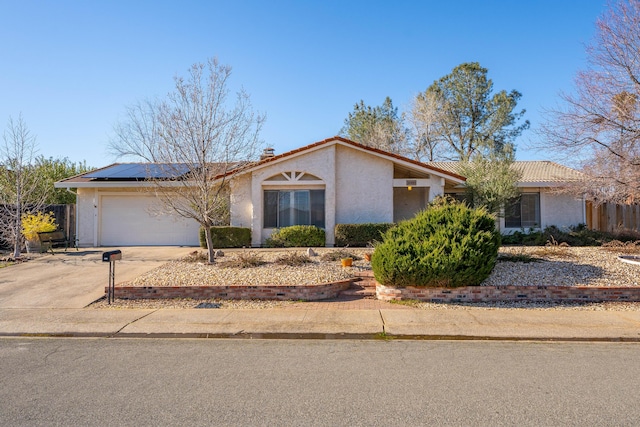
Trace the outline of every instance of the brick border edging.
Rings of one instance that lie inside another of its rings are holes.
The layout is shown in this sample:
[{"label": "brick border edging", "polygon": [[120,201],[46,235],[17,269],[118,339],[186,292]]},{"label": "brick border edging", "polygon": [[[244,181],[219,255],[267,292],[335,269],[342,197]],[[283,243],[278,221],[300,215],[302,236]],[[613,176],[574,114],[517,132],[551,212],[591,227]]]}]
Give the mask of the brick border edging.
[{"label": "brick border edging", "polygon": [[[124,299],[161,299],[165,298],[220,299],[231,299],[244,300],[248,299],[267,300],[296,300],[315,301],[337,297],[338,293],[350,287],[353,278],[340,281],[309,285],[241,285],[219,286],[194,286],[148,287],[116,286],[114,290],[115,298]],[[105,294],[109,290],[105,288]]]},{"label": "brick border edging", "polygon": [[468,302],[472,303],[514,301],[543,302],[640,302],[640,287],[618,287],[560,286],[479,286],[452,288],[402,287],[385,286],[377,283],[376,288],[376,297],[381,300],[386,301],[409,299],[435,303],[458,302]]},{"label": "brick border edging", "polygon": [[555,286],[516,286],[512,285],[498,286],[475,286],[454,288],[404,287],[385,286],[378,283],[375,279],[372,271],[362,271],[355,275],[376,285],[376,298],[385,301],[408,299],[437,303],[460,302],[478,303],[483,302],[508,302],[516,301],[539,302],[640,302],[640,286],[636,287]]}]

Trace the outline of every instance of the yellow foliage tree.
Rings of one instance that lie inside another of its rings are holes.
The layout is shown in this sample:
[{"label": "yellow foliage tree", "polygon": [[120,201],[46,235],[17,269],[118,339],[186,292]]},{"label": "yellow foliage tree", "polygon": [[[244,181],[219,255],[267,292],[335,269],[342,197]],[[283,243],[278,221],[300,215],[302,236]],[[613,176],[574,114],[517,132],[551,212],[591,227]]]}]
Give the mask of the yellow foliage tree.
[{"label": "yellow foliage tree", "polygon": [[22,235],[28,240],[33,241],[37,239],[38,233],[56,231],[57,226],[53,212],[46,213],[38,212],[34,214],[23,214],[21,220],[22,229],[21,230]]}]

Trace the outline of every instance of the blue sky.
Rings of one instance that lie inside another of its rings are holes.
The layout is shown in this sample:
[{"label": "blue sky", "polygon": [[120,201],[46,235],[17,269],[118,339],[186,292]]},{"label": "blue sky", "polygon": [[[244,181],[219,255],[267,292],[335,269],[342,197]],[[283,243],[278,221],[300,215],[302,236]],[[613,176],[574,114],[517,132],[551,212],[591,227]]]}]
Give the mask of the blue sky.
[{"label": "blue sky", "polygon": [[185,75],[190,65],[214,56],[233,67],[232,87],[244,87],[251,97],[255,109],[268,115],[261,138],[279,153],[336,135],[354,104],[362,99],[368,105],[379,105],[389,95],[400,110],[405,110],[413,97],[461,63],[477,61],[488,70],[496,90],[519,90],[523,95],[518,107],[525,108],[533,127],[518,140],[517,158],[521,160],[544,159],[551,153],[540,153],[528,148],[542,119],[541,110],[557,105],[559,91],[571,92],[575,73],[586,65],[585,45],[593,38],[595,21],[605,9],[607,0],[553,0],[339,1],[161,1],[59,1],[0,0],[0,129],[5,129],[8,118],[22,114],[30,130],[36,135],[40,154],[49,157],[64,157],[98,167],[116,161],[106,150],[116,122],[122,118],[126,106],[147,98],[165,95],[172,87],[174,75]]}]

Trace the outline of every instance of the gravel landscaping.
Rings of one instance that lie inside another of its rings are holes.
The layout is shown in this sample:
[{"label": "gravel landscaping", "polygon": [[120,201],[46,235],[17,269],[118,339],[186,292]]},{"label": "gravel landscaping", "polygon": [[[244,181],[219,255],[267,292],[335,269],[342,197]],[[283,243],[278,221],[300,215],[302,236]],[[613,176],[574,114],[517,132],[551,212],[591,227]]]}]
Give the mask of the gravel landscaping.
[{"label": "gravel landscaping", "polygon": [[[258,250],[229,251],[213,265],[200,262],[175,261],[168,263],[137,278],[126,285],[133,286],[254,285],[266,284],[279,285],[323,283],[350,277],[355,270],[370,269],[369,263],[363,259],[354,260],[353,267],[342,268],[339,261],[323,261],[322,256],[336,249],[316,249],[318,255],[310,257],[311,262],[302,265],[292,266],[275,264],[277,259],[292,253],[303,255],[306,251]],[[616,257],[621,254],[638,253],[638,248],[577,248],[553,246],[549,247],[503,247],[500,251],[500,259],[491,275],[482,285],[591,286],[640,286],[640,266],[620,262]],[[561,305],[553,304],[512,302],[514,303],[474,304],[473,307],[488,309],[538,309],[547,310],[570,309],[593,310],[640,310],[640,303],[604,303],[580,305],[576,304]],[[191,300],[129,300],[117,300],[110,308],[190,308],[204,302]],[[252,308],[259,309],[290,306],[296,302],[206,300],[223,308]],[[442,309],[466,309],[468,305],[421,303],[414,303],[415,308]],[[237,262],[238,258],[258,259],[265,263],[257,267],[245,268],[230,266]],[[347,249],[358,258],[371,250],[361,249]],[[102,308],[108,306],[102,300],[92,306]]]},{"label": "gravel landscaping", "polygon": [[[500,251],[500,257],[512,256],[514,258],[530,257],[533,262],[514,262],[504,261],[498,262],[490,277],[481,285],[522,285],[545,286],[553,285],[558,286],[595,286],[599,287],[622,286],[640,286],[640,266],[623,263],[617,259],[618,255],[630,253],[623,248],[581,247],[570,247],[553,246],[549,247],[503,247]],[[638,247],[634,252],[640,252]]]},{"label": "gravel landscaping", "polygon": [[[369,263],[361,259],[355,260],[352,268],[342,268],[340,260],[332,261],[323,261],[321,256],[336,251],[325,249],[316,249],[317,256],[308,257],[308,263],[293,266],[277,263],[277,260],[284,258],[293,254],[306,257],[306,251],[299,250],[279,251],[268,250],[226,251],[224,257],[217,258],[213,265],[209,265],[202,261],[189,262],[185,260],[170,262],[145,274],[126,284],[128,286],[156,286],[160,287],[171,286],[218,286],[241,285],[300,285],[325,283],[349,279],[352,275],[353,269],[364,268],[369,268]],[[244,259],[258,259],[265,263],[255,267],[245,268],[233,266],[239,263]],[[360,258],[364,257],[365,250],[350,250],[348,252]]]}]

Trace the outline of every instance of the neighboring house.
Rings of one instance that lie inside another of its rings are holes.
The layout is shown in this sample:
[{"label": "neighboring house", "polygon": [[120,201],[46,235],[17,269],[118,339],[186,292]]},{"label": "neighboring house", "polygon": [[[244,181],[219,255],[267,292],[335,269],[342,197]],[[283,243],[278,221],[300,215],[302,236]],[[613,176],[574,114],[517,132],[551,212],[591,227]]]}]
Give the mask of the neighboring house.
[{"label": "neighboring house", "polygon": [[[517,185],[521,192],[521,196],[504,209],[499,219],[499,228],[503,234],[532,229],[543,229],[552,225],[563,228],[587,223],[586,201],[582,198],[561,190],[570,182],[578,182],[584,179],[583,174],[577,170],[549,161],[516,161],[512,166],[521,172],[521,178]],[[428,164],[447,171],[456,172],[459,167],[459,162],[430,162]],[[464,188],[460,187],[452,190],[447,190],[447,194],[455,195],[464,193]]]},{"label": "neighboring house", "polygon": [[[231,225],[252,228],[252,246],[261,246],[276,228],[300,224],[312,224],[326,229],[326,246],[334,246],[334,225],[342,223],[388,223],[410,218],[439,195],[463,192],[465,179],[456,173],[452,164],[425,164],[394,154],[362,145],[340,137],[334,137],[276,156],[268,149],[262,159],[230,178]],[[57,182],[56,188],[77,188],[77,234],[81,246],[182,245],[198,245],[198,224],[191,220],[156,214],[159,210],[152,192],[143,192],[154,184],[144,179],[150,165],[134,164],[113,165]],[[584,222],[584,202],[567,195],[557,194],[547,189],[559,186],[576,171],[548,162],[520,162],[526,166],[522,184],[523,193],[518,214],[501,219],[501,229],[516,229],[552,225],[573,225]],[[565,175],[557,175],[557,170],[566,171]]]}]

